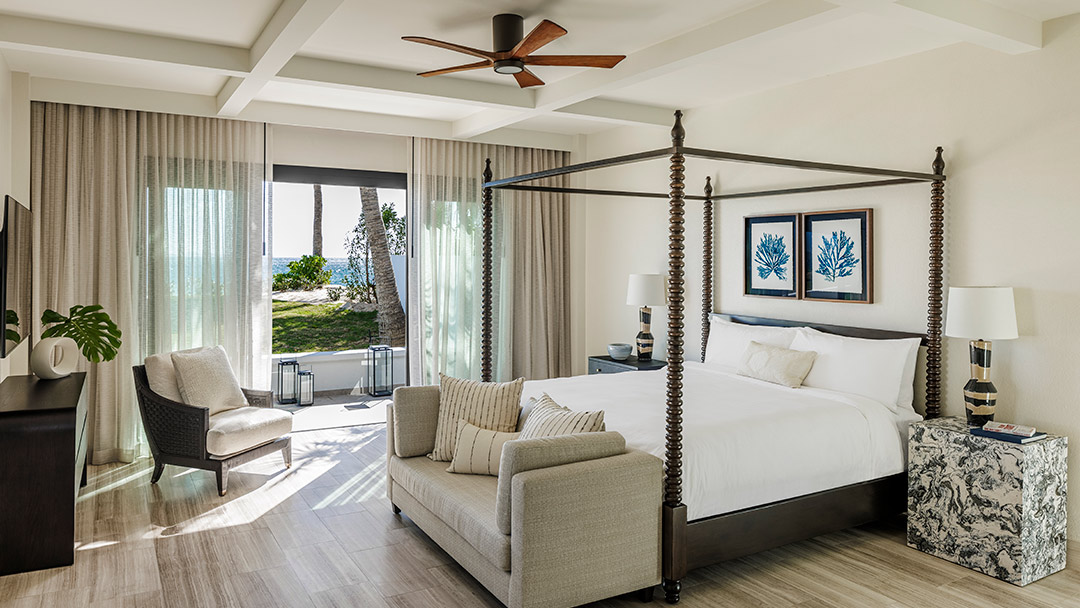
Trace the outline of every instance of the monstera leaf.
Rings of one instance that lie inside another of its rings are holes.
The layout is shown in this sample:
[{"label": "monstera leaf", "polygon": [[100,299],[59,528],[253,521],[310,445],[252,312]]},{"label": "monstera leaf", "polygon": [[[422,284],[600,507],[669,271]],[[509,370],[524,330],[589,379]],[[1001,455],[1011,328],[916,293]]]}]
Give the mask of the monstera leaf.
[{"label": "monstera leaf", "polygon": [[42,325],[53,325],[43,331],[42,338],[59,337],[69,337],[74,340],[88,360],[95,363],[114,360],[121,345],[122,332],[100,305],[84,306],[77,305],[71,307],[66,317],[50,309],[45,310],[41,318]]},{"label": "monstera leaf", "polygon": [[7,326],[19,327],[19,321],[17,313],[13,310],[7,309],[5,313],[5,339],[8,341],[19,342],[21,338],[19,332],[15,329],[8,328]]}]

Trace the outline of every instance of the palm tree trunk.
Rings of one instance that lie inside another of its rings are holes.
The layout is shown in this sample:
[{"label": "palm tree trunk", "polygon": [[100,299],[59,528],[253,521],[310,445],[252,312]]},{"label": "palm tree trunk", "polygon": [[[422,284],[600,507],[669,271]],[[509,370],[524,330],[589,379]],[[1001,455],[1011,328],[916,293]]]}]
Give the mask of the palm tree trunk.
[{"label": "palm tree trunk", "polygon": [[406,318],[399,298],[384,225],[376,188],[360,187],[361,202],[366,225],[375,278],[378,318],[381,333],[387,337],[392,346],[405,346]]},{"label": "palm tree trunk", "polygon": [[321,185],[313,184],[314,207],[313,226],[313,255],[322,256],[323,252],[323,199]]}]

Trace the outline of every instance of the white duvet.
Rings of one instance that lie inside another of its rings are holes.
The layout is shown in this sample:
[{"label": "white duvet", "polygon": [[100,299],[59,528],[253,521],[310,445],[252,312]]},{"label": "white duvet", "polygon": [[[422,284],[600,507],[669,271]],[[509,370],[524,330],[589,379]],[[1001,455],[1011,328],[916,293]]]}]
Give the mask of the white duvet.
[{"label": "white duvet", "polygon": [[[907,425],[921,418],[912,411],[895,412],[883,404],[864,397],[808,387],[793,389],[756,380],[694,362],[685,363],[683,398],[683,500],[690,520],[698,519],[894,474],[905,470]],[[525,382],[523,401],[547,392],[556,402],[574,410],[605,410],[606,429],[621,432],[629,446],[663,458],[666,399],[666,370],[651,371],[593,375]]]}]

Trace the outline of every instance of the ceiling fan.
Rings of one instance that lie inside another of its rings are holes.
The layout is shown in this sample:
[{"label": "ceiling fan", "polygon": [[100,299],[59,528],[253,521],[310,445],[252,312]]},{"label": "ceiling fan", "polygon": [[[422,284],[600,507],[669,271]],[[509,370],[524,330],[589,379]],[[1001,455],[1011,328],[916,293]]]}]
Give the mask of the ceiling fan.
[{"label": "ceiling fan", "polygon": [[540,22],[527,36],[523,36],[523,17],[516,14],[499,14],[492,18],[493,41],[494,51],[487,51],[425,37],[403,36],[403,40],[410,41],[455,51],[483,59],[482,61],[419,73],[418,75],[427,77],[492,67],[496,73],[513,75],[520,87],[524,88],[545,84],[525,66],[531,65],[612,68],[624,59],[626,55],[530,55],[535,51],[567,33],[566,29],[546,19]]}]

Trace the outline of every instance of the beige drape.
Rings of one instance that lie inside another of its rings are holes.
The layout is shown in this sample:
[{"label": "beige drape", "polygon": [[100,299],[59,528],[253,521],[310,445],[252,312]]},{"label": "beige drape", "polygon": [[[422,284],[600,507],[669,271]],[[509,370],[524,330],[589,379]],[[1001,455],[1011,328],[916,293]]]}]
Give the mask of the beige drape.
[{"label": "beige drape", "polygon": [[[410,367],[414,382],[435,383],[440,372],[459,377],[480,378],[482,223],[481,186],[484,160],[490,157],[496,177],[537,171],[566,164],[570,156],[566,152],[418,138],[414,145],[413,172],[411,177],[413,230],[410,258]],[[570,374],[568,199],[562,194],[496,191],[494,211],[493,304],[494,377],[499,379],[552,377]],[[565,185],[565,178],[546,179],[541,185]]]},{"label": "beige drape", "polygon": [[32,104],[31,195],[35,234],[35,311],[51,308],[64,313],[73,304],[101,304],[123,331],[123,344],[115,361],[97,364],[81,363],[89,378],[89,441],[91,462],[129,461],[139,455],[141,436],[131,368],[150,354],[209,344],[224,344],[237,375],[247,387],[268,387],[270,322],[266,259],[263,253],[263,124],[37,102]]}]

